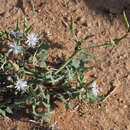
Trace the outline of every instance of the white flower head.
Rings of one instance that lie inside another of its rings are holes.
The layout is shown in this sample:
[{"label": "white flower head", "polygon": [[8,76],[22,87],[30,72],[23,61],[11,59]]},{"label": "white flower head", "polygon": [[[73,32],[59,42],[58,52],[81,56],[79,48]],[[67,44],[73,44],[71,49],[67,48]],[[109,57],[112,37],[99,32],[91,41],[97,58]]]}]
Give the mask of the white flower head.
[{"label": "white flower head", "polygon": [[19,91],[25,91],[27,87],[27,81],[19,79],[16,83],[16,84],[15,88]]},{"label": "white flower head", "polygon": [[9,52],[13,52],[13,54],[17,54],[21,52],[21,46],[20,46],[16,44],[18,43],[14,42],[12,43],[11,43],[9,47],[10,47]]},{"label": "white flower head", "polygon": [[92,91],[95,97],[96,96],[97,96],[99,91],[98,88],[98,84],[97,86],[96,82],[95,80],[92,84]]},{"label": "white flower head", "polygon": [[32,47],[35,46],[38,41],[37,35],[34,33],[30,33],[29,35],[28,33],[27,40],[28,41],[26,41],[29,47],[30,46]]}]

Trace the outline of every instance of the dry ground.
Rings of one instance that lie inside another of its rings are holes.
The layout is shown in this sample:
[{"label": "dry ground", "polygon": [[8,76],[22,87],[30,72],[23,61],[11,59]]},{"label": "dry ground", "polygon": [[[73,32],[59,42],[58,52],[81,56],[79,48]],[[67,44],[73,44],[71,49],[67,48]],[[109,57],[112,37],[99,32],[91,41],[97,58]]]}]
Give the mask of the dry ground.
[{"label": "dry ground", "polygon": [[[24,16],[27,16],[28,22],[29,25],[33,25],[33,31],[46,37],[51,44],[51,48],[49,52],[51,56],[50,61],[55,62],[59,58],[65,56],[67,59],[73,51],[75,43],[70,39],[69,23],[72,16],[76,19],[75,23],[76,23],[78,37],[82,39],[86,38],[90,35],[95,35],[88,40],[84,40],[84,46],[94,45],[98,44],[103,43],[108,40],[110,35],[112,38],[119,37],[124,34],[126,30],[124,26],[121,14],[123,10],[126,10],[128,17],[130,17],[130,1],[128,0],[86,0],[34,0],[35,4],[35,13],[33,14],[31,7],[27,0],[0,0],[0,29],[3,30],[10,26],[15,27],[17,18],[19,18],[23,21]],[[130,39],[126,39],[118,46],[96,48],[88,51],[99,57],[100,61],[96,63],[93,71],[89,72],[86,78],[97,77],[97,82],[100,88],[100,94],[106,94],[108,91],[113,90],[110,94],[106,99],[106,100],[96,105],[92,105],[85,103],[77,104],[80,106],[72,111],[66,110],[64,105],[56,101],[57,106],[52,114],[52,117],[48,124],[56,123],[56,126],[61,130],[130,130],[130,57],[129,59],[130,51]],[[33,130],[33,128],[43,130],[48,128],[41,127],[37,124],[28,122],[29,118],[22,113],[18,112],[12,117],[8,118],[4,118],[0,117],[0,130]]]}]

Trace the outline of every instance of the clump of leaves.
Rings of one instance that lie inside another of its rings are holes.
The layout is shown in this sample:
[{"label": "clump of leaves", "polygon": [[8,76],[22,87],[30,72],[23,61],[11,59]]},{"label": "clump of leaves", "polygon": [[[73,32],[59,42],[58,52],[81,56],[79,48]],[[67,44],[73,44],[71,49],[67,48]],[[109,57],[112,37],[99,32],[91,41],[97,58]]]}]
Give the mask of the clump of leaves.
[{"label": "clump of leaves", "polygon": [[[0,82],[1,80],[0,87],[0,94],[4,96],[3,97],[0,102],[0,114],[1,114],[6,117],[6,113],[13,114],[14,109],[18,109],[22,106],[27,107],[31,107],[31,113],[36,116],[39,117],[43,117],[41,118],[46,119],[50,118],[50,96],[47,90],[43,90],[40,85],[43,82],[36,80],[41,76],[36,74],[40,72],[41,70],[42,74],[43,74],[47,72],[46,67],[46,59],[47,59],[49,55],[47,51],[48,47],[49,49],[49,44],[41,40],[40,41],[40,37],[33,33],[31,33],[32,27],[33,26],[27,27],[26,22],[26,17],[24,20],[23,32],[20,32],[20,20],[18,19],[16,28],[14,31],[11,27],[4,31],[6,32],[0,32],[0,42],[1,46],[0,55]],[[1,51],[6,44],[6,49],[4,53]],[[39,111],[38,110],[39,108],[43,108]]]},{"label": "clump of leaves", "polygon": [[[17,21],[17,25],[15,30],[9,28],[4,32],[0,32],[0,43],[1,47],[0,52],[0,95],[1,95],[0,100],[0,113],[4,116],[8,114],[13,114],[14,109],[18,110],[22,107],[29,108],[30,113],[35,116],[39,117],[43,120],[44,119],[50,119],[50,109],[51,105],[50,100],[54,97],[60,100],[70,108],[69,101],[72,99],[77,98],[81,100],[89,101],[95,103],[104,99],[105,96],[98,96],[98,86],[95,81],[88,82],[85,77],[85,73],[93,69],[93,66],[89,65],[91,58],[98,59],[94,56],[86,52],[88,49],[101,47],[102,46],[108,46],[115,45],[119,44],[122,39],[126,38],[128,34],[130,29],[129,24],[126,17],[124,12],[124,17],[128,30],[128,32],[120,38],[112,40],[100,45],[92,46],[86,48],[82,48],[81,46],[83,42],[78,39],[75,33],[74,22],[72,18],[71,23],[70,29],[72,33],[74,42],[76,43],[75,49],[71,56],[58,68],[50,67],[47,63],[47,59],[49,55],[47,50],[50,48],[49,43],[42,40],[40,36],[36,35],[35,33],[31,33],[32,27],[33,26],[27,27],[26,18],[24,20],[24,24],[22,33],[20,30],[20,20]],[[4,46],[6,46],[4,52],[3,50]],[[76,56],[78,52],[79,56]]]}]

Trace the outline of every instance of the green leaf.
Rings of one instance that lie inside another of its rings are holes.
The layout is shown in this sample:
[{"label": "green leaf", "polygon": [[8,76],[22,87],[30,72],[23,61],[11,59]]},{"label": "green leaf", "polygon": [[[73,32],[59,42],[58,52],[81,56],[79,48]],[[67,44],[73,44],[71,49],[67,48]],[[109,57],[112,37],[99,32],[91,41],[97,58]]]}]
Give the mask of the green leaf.
[{"label": "green leaf", "polygon": [[98,96],[97,98],[97,102],[102,101],[106,98],[105,97],[103,94],[102,96]]},{"label": "green leaf", "polygon": [[44,50],[42,50],[37,54],[38,58],[42,61],[45,61],[48,57],[49,55],[47,51],[43,49]]},{"label": "green leaf", "polygon": [[41,96],[44,100],[46,97],[43,91],[41,94]]},{"label": "green leaf", "polygon": [[30,33],[31,29],[32,31],[32,26],[30,26],[30,27],[26,29],[25,33],[27,34]]},{"label": "green leaf", "polygon": [[32,28],[32,26],[30,26],[30,27],[26,29],[25,33],[26,35],[25,36],[31,32]]},{"label": "green leaf", "polygon": [[82,54],[81,53],[80,58],[82,61],[82,62],[87,63],[89,61],[86,55]]},{"label": "green leaf", "polygon": [[88,82],[85,87],[85,89],[90,89],[91,91],[91,86],[94,81],[93,79],[92,81]]},{"label": "green leaf", "polygon": [[76,69],[80,67],[80,61],[78,59],[74,58],[73,58],[72,62],[72,66],[76,68]]},{"label": "green leaf", "polygon": [[47,103],[50,104],[50,96],[51,95],[47,94],[46,99],[47,99]]},{"label": "green leaf", "polygon": [[10,114],[13,114],[13,112],[11,108],[9,107],[8,107],[4,110]]},{"label": "green leaf", "polygon": [[40,117],[41,117],[46,120],[46,119],[50,119],[50,112],[43,112],[45,111],[38,113],[35,111],[36,107],[36,105],[32,105],[32,112],[35,116]]},{"label": "green leaf", "polygon": [[17,23],[16,30],[14,31],[19,32],[20,32],[20,18],[18,18]]},{"label": "green leaf", "polygon": [[45,103],[46,102],[42,102],[42,103],[46,108],[50,108],[50,105]]},{"label": "green leaf", "polygon": [[28,18],[24,17],[24,32],[26,32],[27,28],[27,19]]},{"label": "green leaf", "polygon": [[11,28],[8,28],[8,30],[7,28],[5,32],[8,34],[10,34],[11,30]]},{"label": "green leaf", "polygon": [[38,63],[38,61],[36,57],[33,56],[28,59],[31,61],[33,61],[33,63]]},{"label": "green leaf", "polygon": [[32,96],[35,97],[37,96],[36,92],[34,91],[32,87],[29,87],[29,90]]},{"label": "green leaf", "polygon": [[91,67],[86,67],[80,69],[84,72],[88,72],[93,69],[93,66],[89,66]]},{"label": "green leaf", "polygon": [[91,54],[86,52],[86,56],[89,56],[98,61],[98,58],[95,56]]},{"label": "green leaf", "polygon": [[71,22],[70,29],[73,35],[75,33],[74,20],[74,18],[71,18]]},{"label": "green leaf", "polygon": [[85,100],[89,100],[91,103],[96,104],[96,103],[105,99],[105,96],[94,96],[92,92],[87,92],[85,99]]},{"label": "green leaf", "polygon": [[48,50],[50,48],[50,44],[47,42],[43,42],[40,47],[41,49],[40,50],[44,49],[42,50]]},{"label": "green leaf", "polygon": [[41,115],[43,119],[47,120],[50,119],[51,115],[50,116],[50,112],[41,112],[40,115]]},{"label": "green leaf", "polygon": [[43,61],[42,61],[39,63],[40,67],[45,68],[46,67],[46,63]]},{"label": "green leaf", "polygon": [[97,96],[94,96],[92,92],[87,92],[85,98],[86,101],[90,101],[95,104],[97,102],[96,97]]},{"label": "green leaf", "polygon": [[67,73],[66,71],[68,78],[68,80],[73,80],[75,73],[74,75],[73,69],[66,66],[67,70]]},{"label": "green leaf", "polygon": [[25,104],[25,101],[20,99],[15,99],[14,104],[16,105]]},{"label": "green leaf", "polygon": [[127,28],[129,31],[130,26],[126,15],[125,11],[123,11],[123,17]]},{"label": "green leaf", "polygon": [[67,104],[67,102],[65,98],[60,94],[58,94],[58,98],[62,101],[63,104]]},{"label": "green leaf", "polygon": [[76,91],[72,92],[73,99],[74,98],[79,97],[79,91]]},{"label": "green leaf", "polygon": [[3,36],[3,32],[0,31],[0,37]]},{"label": "green leaf", "polygon": [[68,108],[66,109],[72,110],[72,107],[68,102],[66,106]]},{"label": "green leaf", "polygon": [[8,63],[7,66],[8,69],[11,70],[12,70],[12,67],[10,63]]},{"label": "green leaf", "polygon": [[47,51],[43,49],[44,50],[42,50],[37,54],[36,59],[37,57],[37,62],[39,62],[40,67],[46,67],[46,62],[45,61],[48,57],[49,55]]},{"label": "green leaf", "polygon": [[0,114],[5,117],[6,117],[6,112],[4,110],[0,109]]}]

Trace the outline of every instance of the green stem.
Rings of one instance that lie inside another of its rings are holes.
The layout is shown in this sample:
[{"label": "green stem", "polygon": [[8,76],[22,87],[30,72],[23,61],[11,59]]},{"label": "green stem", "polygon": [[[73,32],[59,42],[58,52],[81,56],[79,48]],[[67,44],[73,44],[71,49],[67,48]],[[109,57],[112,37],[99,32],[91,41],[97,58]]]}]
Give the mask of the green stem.
[{"label": "green stem", "polygon": [[71,61],[75,55],[76,55],[79,50],[76,50],[66,62],[55,72],[55,75],[62,71]]},{"label": "green stem", "polygon": [[109,42],[107,42],[105,43],[100,45],[92,46],[85,48],[81,48],[80,51],[82,50],[86,50],[94,48],[96,48],[104,46],[110,45]]},{"label": "green stem", "polygon": [[7,62],[8,54],[9,56],[9,51],[8,51],[5,56],[4,58],[4,62],[0,67],[0,69],[4,70],[4,66]]},{"label": "green stem", "polygon": [[92,46],[85,48],[77,49],[65,63],[55,72],[55,75],[62,71],[72,60],[75,55],[80,51],[83,50],[87,50],[93,48],[95,48],[103,46],[110,45],[108,43],[104,43],[104,44],[93,46]]},{"label": "green stem", "polygon": [[[77,45],[77,49],[76,48],[75,51],[67,61],[55,72],[55,75],[62,71],[72,60],[73,58],[79,51],[86,50],[94,48],[96,48],[104,46],[108,46],[112,45],[111,42],[112,41],[109,41],[105,43],[100,45],[92,46],[85,48],[84,48],[78,49],[79,48],[80,48],[81,43],[80,45]],[[115,44],[117,44],[123,39],[127,37],[128,33],[122,36],[122,37],[118,39],[114,39]],[[77,44],[78,42],[78,40],[76,39]]]}]

